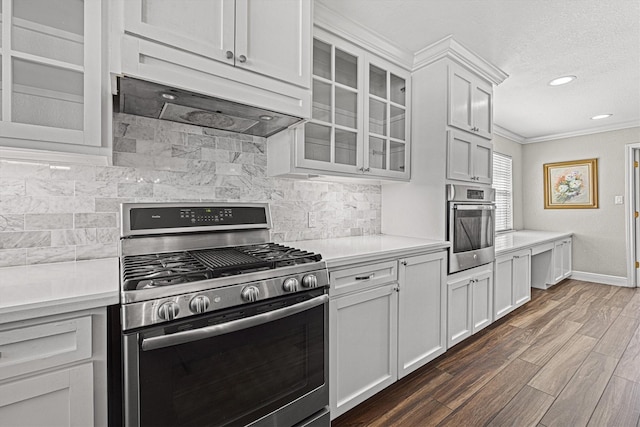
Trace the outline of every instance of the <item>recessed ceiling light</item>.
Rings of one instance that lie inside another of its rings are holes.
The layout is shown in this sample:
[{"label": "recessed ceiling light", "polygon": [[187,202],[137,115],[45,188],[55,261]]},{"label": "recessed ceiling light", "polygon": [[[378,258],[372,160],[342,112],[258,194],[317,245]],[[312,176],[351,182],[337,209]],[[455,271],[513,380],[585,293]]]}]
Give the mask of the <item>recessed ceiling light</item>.
[{"label": "recessed ceiling light", "polygon": [[552,86],[557,86],[567,84],[571,82],[577,78],[576,76],[570,75],[568,76],[564,76],[551,80],[548,84]]},{"label": "recessed ceiling light", "polygon": [[600,114],[602,115],[597,115],[590,118],[593,120],[598,120],[607,118],[612,116],[614,114]]},{"label": "recessed ceiling light", "polygon": [[162,93],[161,96],[166,99],[171,100],[175,100],[177,97],[175,95],[168,93]]},{"label": "recessed ceiling light", "polygon": [[266,115],[263,115],[259,116],[260,119],[265,121],[269,121],[273,119],[273,116]]}]

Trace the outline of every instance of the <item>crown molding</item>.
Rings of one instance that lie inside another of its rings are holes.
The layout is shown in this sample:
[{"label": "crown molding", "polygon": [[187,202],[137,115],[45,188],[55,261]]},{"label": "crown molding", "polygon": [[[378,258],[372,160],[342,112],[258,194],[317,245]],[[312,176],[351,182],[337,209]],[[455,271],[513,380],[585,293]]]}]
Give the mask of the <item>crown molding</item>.
[{"label": "crown molding", "polygon": [[525,143],[526,139],[522,136],[513,132],[494,123],[493,128],[493,134],[499,136],[517,143],[521,144]]},{"label": "crown molding", "polygon": [[449,58],[472,70],[497,86],[504,81],[508,76],[508,74],[482,58],[453,39],[453,35],[449,35],[444,38],[416,52],[414,57],[413,72],[444,58]]},{"label": "crown molding", "polygon": [[580,130],[562,133],[546,135],[544,136],[529,138],[525,138],[523,144],[527,144],[575,137],[588,135],[605,132],[620,130],[637,127],[640,127],[640,122],[636,120],[629,121],[620,123]]},{"label": "crown molding", "polygon": [[640,127],[640,121],[629,121],[626,122],[593,128],[555,134],[551,134],[538,137],[524,137],[508,129],[494,123],[493,130],[494,134],[520,144],[528,144],[542,142],[568,138],[588,135],[637,127]]},{"label": "crown molding", "polygon": [[377,55],[411,72],[414,61],[414,56],[412,52],[399,47],[389,40],[375,33],[359,23],[339,14],[323,4],[316,2],[314,4],[314,25],[332,33],[348,41],[356,44],[372,53]]}]

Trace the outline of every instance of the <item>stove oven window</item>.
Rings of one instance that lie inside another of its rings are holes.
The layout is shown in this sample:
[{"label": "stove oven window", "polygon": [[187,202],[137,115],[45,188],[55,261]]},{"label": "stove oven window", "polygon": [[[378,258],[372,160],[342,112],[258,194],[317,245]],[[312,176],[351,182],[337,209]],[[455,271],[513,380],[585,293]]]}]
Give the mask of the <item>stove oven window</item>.
[{"label": "stove oven window", "polygon": [[[244,425],[256,420],[324,384],[325,332],[325,307],[319,306],[298,314],[240,331],[179,345],[139,353],[140,420],[141,426],[211,426]],[[183,329],[198,326],[184,323],[177,327]],[[224,321],[233,320],[232,316]],[[164,332],[170,332],[166,326]]]}]

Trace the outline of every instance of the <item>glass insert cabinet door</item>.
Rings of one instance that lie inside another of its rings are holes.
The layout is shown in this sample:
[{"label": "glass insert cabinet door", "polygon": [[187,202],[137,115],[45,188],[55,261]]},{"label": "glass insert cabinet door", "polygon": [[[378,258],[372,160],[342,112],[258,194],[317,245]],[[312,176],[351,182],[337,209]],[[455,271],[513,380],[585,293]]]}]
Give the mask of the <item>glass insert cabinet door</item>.
[{"label": "glass insert cabinet door", "polygon": [[312,118],[304,126],[303,139],[297,164],[305,167],[323,170],[330,170],[348,173],[356,173],[362,162],[359,149],[362,145],[362,122],[360,113],[362,79],[360,78],[362,61],[358,54],[340,46],[334,45],[330,36],[325,39],[315,38],[313,44]]},{"label": "glass insert cabinet door", "polygon": [[312,117],[298,134],[296,161],[298,167],[356,175],[409,180],[409,165],[409,138],[410,72],[382,60],[358,47],[353,46],[334,36],[321,30],[316,30],[313,46]]},{"label": "glass insert cabinet door", "polygon": [[408,78],[402,70],[389,70],[370,62],[367,65],[368,71],[366,76],[368,89],[365,110],[366,119],[365,124],[365,148],[366,156],[363,169],[374,174],[401,178],[405,176],[409,178],[409,149],[407,137],[409,124],[407,110],[409,103]]},{"label": "glass insert cabinet door", "polygon": [[50,141],[78,144],[101,145],[98,121],[100,117],[100,45],[102,5],[101,0],[0,0],[2,35],[0,42],[1,83],[0,126],[3,136],[21,139],[46,139]]}]

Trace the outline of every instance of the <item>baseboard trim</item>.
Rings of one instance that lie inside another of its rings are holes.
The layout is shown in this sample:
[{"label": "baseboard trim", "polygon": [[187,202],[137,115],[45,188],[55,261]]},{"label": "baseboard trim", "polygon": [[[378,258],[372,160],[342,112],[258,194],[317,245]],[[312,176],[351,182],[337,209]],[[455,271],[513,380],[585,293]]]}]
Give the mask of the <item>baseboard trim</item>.
[{"label": "baseboard trim", "polygon": [[616,276],[600,274],[585,272],[577,271],[573,271],[570,277],[572,279],[605,284],[617,286],[627,287],[629,286],[628,282],[627,277],[621,276]]}]

